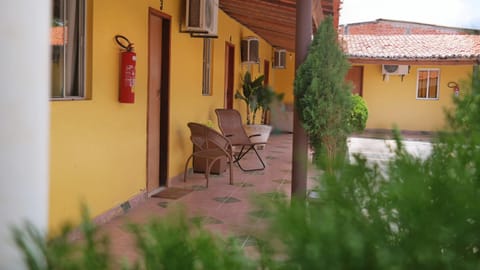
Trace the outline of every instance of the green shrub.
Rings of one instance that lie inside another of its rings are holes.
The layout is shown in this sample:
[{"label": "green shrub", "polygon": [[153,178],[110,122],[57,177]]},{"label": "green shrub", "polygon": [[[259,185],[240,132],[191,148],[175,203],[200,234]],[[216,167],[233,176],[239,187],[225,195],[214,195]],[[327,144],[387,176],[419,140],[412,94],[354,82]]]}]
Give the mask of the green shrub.
[{"label": "green shrub", "polygon": [[[404,148],[398,135],[395,156],[381,174],[378,166],[369,166],[364,157],[356,156],[353,164],[345,164],[333,173],[325,172],[318,182],[319,199],[300,201],[295,198],[291,202],[280,196],[271,196],[261,206],[271,220],[271,228],[258,235],[259,261],[252,261],[245,257],[233,240],[224,240],[213,236],[197,225],[189,223],[182,214],[146,224],[131,226],[141,254],[140,260],[133,265],[133,269],[265,269],[274,270],[293,269],[364,270],[391,269],[396,270],[423,269],[457,269],[466,270],[480,269],[480,129],[480,81],[474,76],[473,88],[470,94],[455,99],[456,109],[448,113],[451,129],[447,132],[441,133],[435,141],[431,156],[423,160],[409,154]],[[98,236],[96,228],[89,221],[86,213],[81,228],[86,240],[74,242],[68,241],[68,228],[60,236],[47,241],[32,227],[14,230],[16,242],[23,252],[28,269],[110,269],[114,267],[106,239]]]},{"label": "green shrub", "polygon": [[350,132],[348,121],[351,110],[351,86],[344,81],[350,65],[344,53],[338,44],[337,32],[333,25],[332,17],[327,17],[321,24],[310,47],[306,59],[298,69],[294,82],[295,106],[314,151],[314,160],[318,165],[326,170],[331,171],[341,165],[345,159],[346,149],[346,139]]},{"label": "green shrub", "polygon": [[368,108],[364,99],[360,96],[356,94],[355,94],[351,96],[352,104],[352,109],[351,114],[349,119],[349,123],[352,132],[361,132],[365,129],[367,120],[368,118]]},{"label": "green shrub", "polygon": [[480,269],[480,261],[480,163],[480,82],[476,80],[472,94],[455,99],[456,110],[449,112],[451,130],[440,135],[435,141],[431,156],[423,160],[409,154],[403,146],[397,132],[397,148],[394,159],[389,163],[384,173],[380,173],[379,166],[368,166],[364,157],[358,156],[353,164],[347,164],[334,173],[325,173],[319,180],[318,192],[320,199],[308,202],[294,201],[290,204],[279,200],[270,207],[273,219],[271,233],[264,239],[281,239],[282,245],[272,242],[271,247],[284,254],[284,260],[274,265],[271,269]]},{"label": "green shrub", "polygon": [[109,246],[109,238],[104,235],[100,235],[97,226],[91,222],[86,209],[84,209],[80,231],[81,238],[77,240],[70,239],[74,231],[72,226],[65,225],[61,234],[49,240],[32,225],[28,224],[23,228],[14,228],[14,238],[23,255],[28,270],[98,270],[117,269],[121,266],[123,270],[136,269],[154,270],[165,269],[191,270],[202,269],[217,270],[230,269],[235,270],[254,269],[254,263],[245,257],[234,238],[224,239],[214,235],[202,228],[201,223],[189,222],[183,212],[179,211],[162,220],[152,220],[145,224],[131,224],[127,227],[136,241],[137,250],[140,256],[136,262],[130,262],[112,257]]},{"label": "green shrub", "polygon": [[202,228],[201,223],[193,223],[188,221],[182,212],[179,212],[162,220],[153,220],[145,225],[133,224],[129,226],[135,237],[140,255],[140,261],[136,263],[136,269],[144,269],[148,270],[167,269],[201,270],[202,269],[217,270],[230,269],[235,270],[252,269],[252,263],[244,256],[243,252],[233,238],[223,239],[214,235]]},{"label": "green shrub", "polygon": [[71,270],[94,269],[112,269],[113,261],[110,253],[109,242],[107,237],[99,235],[97,227],[91,222],[88,214],[88,210],[84,207],[82,210],[82,221],[79,228],[82,236],[81,240],[74,241],[70,239],[74,230],[73,226],[66,224],[63,228],[60,234],[55,237],[50,239],[46,239],[44,234],[41,232],[30,223],[26,223],[24,228],[13,228],[15,242],[23,254],[26,265],[30,270]]}]

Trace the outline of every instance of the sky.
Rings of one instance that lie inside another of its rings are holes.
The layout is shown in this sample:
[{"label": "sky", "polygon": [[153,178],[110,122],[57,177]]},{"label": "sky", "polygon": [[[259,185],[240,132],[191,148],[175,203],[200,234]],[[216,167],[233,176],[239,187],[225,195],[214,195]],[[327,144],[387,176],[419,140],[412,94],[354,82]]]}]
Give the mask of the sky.
[{"label": "sky", "polygon": [[408,21],[454,27],[469,28],[480,29],[480,0],[343,0],[342,8],[340,12],[340,24],[346,24],[358,22],[373,21],[380,18],[385,19]]}]

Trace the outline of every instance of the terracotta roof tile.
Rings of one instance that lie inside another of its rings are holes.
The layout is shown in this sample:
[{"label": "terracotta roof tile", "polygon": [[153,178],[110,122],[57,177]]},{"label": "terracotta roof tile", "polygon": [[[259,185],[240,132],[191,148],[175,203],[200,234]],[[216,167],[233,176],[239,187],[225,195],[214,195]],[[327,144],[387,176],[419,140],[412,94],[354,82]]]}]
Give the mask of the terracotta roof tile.
[{"label": "terracotta roof tile", "polygon": [[391,59],[480,59],[480,36],[476,35],[437,35],[345,35],[341,36],[343,48],[348,57],[362,58]]}]

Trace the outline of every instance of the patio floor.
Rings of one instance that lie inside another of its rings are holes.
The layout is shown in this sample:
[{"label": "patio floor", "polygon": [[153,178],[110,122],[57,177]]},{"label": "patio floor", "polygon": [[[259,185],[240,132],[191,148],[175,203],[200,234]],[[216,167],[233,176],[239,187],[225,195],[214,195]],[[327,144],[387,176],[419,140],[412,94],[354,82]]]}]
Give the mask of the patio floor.
[{"label": "patio floor", "polygon": [[[204,227],[215,233],[237,237],[247,253],[255,243],[249,232],[257,232],[266,226],[261,212],[256,209],[251,199],[253,195],[268,195],[274,192],[281,192],[290,197],[291,184],[292,134],[272,134],[266,147],[259,152],[266,164],[266,170],[247,173],[241,171],[235,164],[233,169],[234,177],[234,185],[228,185],[228,170],[221,175],[214,175],[210,177],[209,187],[205,188],[206,181],[203,174],[189,174],[185,183],[181,180],[176,180],[170,183],[170,187],[191,189],[191,192],[177,199],[149,198],[123,215],[115,218],[101,226],[101,230],[110,236],[113,255],[119,258],[125,258],[132,263],[136,258],[135,243],[124,226],[131,222],[141,224],[153,218],[165,216],[172,210],[182,207],[189,219],[199,219],[203,221]],[[367,158],[373,161],[386,160],[391,157],[391,153],[388,149],[388,140],[380,139],[349,138],[349,148],[352,154],[365,152]],[[425,142],[416,143],[410,147],[418,153],[425,153],[429,151],[430,144]],[[309,168],[308,179],[308,188],[313,187],[316,172],[313,168]],[[251,155],[246,162],[255,161],[255,156]]]},{"label": "patio floor", "polygon": [[[221,175],[210,175],[209,188],[205,188],[206,181],[204,175],[199,173],[189,174],[185,183],[181,180],[176,180],[170,183],[170,187],[192,189],[193,191],[175,200],[152,197],[139,205],[131,209],[125,214],[115,218],[101,226],[101,230],[109,235],[111,239],[111,247],[114,256],[132,261],[136,258],[135,243],[124,226],[129,223],[144,223],[152,218],[165,216],[169,211],[182,207],[189,219],[201,219],[207,229],[219,234],[237,237],[244,248],[248,251],[248,247],[255,244],[248,232],[254,232],[260,230],[264,224],[262,220],[262,213],[255,209],[251,199],[253,195],[268,195],[274,192],[283,192],[286,196],[290,196],[291,184],[292,134],[272,134],[266,147],[258,151],[266,164],[266,170],[251,172],[243,172],[235,165],[233,166],[234,180],[234,185],[228,185],[228,170]],[[257,162],[253,153],[242,166],[247,167],[252,162]],[[258,166],[258,163],[252,164],[252,166]]]}]

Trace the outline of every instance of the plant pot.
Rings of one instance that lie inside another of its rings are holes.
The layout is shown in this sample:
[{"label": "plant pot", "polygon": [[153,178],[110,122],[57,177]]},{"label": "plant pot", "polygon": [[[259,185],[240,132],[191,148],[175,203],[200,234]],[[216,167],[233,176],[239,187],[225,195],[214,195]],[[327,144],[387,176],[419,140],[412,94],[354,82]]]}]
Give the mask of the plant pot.
[{"label": "plant pot", "polygon": [[[260,134],[260,136],[255,136],[250,138],[251,141],[255,143],[262,142],[267,142],[269,137],[272,130],[272,126],[268,125],[263,125],[256,124],[252,125],[245,125],[244,127],[246,132],[248,136],[250,136],[254,134]],[[256,149],[263,149],[263,144],[262,147]]]}]

